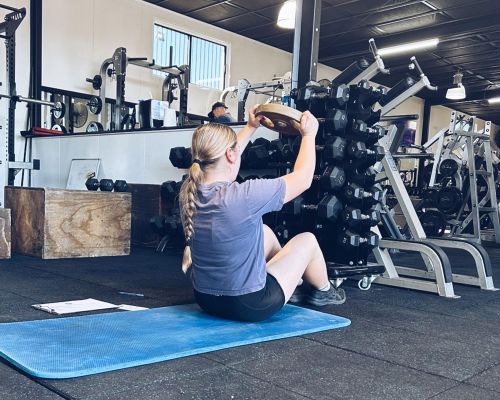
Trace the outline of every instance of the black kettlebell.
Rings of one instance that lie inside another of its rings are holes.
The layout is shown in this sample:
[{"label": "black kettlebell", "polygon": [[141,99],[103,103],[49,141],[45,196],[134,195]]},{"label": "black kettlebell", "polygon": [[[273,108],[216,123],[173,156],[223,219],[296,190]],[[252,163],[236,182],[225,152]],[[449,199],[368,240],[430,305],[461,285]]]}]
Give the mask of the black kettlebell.
[{"label": "black kettlebell", "polygon": [[127,182],[124,180],[116,180],[114,183],[114,188],[115,192],[127,192],[129,188]]},{"label": "black kettlebell", "polygon": [[99,188],[100,184],[98,179],[94,178],[90,178],[86,181],[85,185],[88,190],[93,191],[97,191]]},{"label": "black kettlebell", "polygon": [[101,179],[100,182],[100,190],[103,191],[111,192],[113,190],[114,186],[114,184],[112,180],[110,179]]}]

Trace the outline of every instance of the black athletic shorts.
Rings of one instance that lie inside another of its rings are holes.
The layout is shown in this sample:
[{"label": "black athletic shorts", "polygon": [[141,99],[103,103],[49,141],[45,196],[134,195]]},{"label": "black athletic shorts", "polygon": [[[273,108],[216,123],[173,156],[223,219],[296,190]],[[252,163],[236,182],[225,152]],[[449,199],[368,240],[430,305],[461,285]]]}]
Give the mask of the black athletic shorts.
[{"label": "black athletic shorts", "polygon": [[285,297],[282,289],[275,277],[267,273],[266,283],[265,287],[259,291],[237,296],[220,296],[202,293],[194,290],[195,298],[199,306],[206,312],[213,315],[227,319],[250,322],[255,322],[264,320],[270,317],[283,307],[285,301]]}]

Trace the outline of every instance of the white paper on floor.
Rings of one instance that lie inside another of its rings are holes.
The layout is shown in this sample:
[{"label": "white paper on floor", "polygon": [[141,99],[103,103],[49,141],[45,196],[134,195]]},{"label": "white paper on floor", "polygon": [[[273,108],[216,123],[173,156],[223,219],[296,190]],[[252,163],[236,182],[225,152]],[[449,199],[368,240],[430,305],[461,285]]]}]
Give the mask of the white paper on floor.
[{"label": "white paper on floor", "polygon": [[97,310],[118,308],[117,305],[89,298],[89,299],[69,301],[59,302],[54,303],[36,304],[32,305],[34,308],[54,314],[60,315],[65,314]]}]

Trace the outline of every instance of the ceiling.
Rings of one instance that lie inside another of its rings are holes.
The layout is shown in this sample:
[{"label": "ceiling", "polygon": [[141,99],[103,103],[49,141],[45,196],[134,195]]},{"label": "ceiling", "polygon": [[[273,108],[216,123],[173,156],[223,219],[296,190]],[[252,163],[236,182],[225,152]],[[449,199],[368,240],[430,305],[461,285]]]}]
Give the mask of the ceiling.
[{"label": "ceiling", "polygon": [[[368,38],[375,38],[378,48],[420,40],[438,37],[440,42],[436,48],[413,53],[432,83],[439,86],[439,92],[430,92],[425,89],[418,95],[436,104],[442,104],[466,113],[500,124],[500,104],[489,105],[485,99],[500,95],[500,0],[322,0],[319,52],[319,62],[341,70],[360,57],[369,57]],[[148,2],[290,52],[293,50],[293,30],[286,30],[276,26],[277,15],[284,0],[144,0]],[[467,91],[467,99],[460,101],[452,101],[445,99],[446,90],[453,85],[453,75],[459,68],[463,74],[463,83]],[[411,54],[400,56],[383,57],[386,67],[398,67],[406,65]],[[388,75],[378,75],[372,80],[383,85],[392,86],[402,78],[401,74]]]}]

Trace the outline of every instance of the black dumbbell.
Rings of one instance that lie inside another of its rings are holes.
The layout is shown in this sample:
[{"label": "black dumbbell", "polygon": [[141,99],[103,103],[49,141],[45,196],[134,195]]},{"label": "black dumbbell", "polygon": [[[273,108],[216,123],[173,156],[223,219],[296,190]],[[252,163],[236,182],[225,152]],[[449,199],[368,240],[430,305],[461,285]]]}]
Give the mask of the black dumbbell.
[{"label": "black dumbbell", "polygon": [[285,204],[282,209],[283,214],[298,216],[304,210],[317,210],[318,216],[323,219],[331,221],[334,221],[342,210],[342,203],[336,196],[328,195],[323,197],[320,202],[316,205],[304,204],[304,200],[302,196],[300,196]]},{"label": "black dumbbell", "polygon": [[290,145],[286,139],[275,139],[270,142],[270,146],[271,158],[274,161],[281,162],[285,162],[292,161],[294,156]]},{"label": "black dumbbell", "polygon": [[[321,152],[323,160],[337,161],[338,162],[343,160],[345,155],[346,147],[347,143],[346,140],[338,136],[329,136],[325,138],[325,143],[322,145],[316,145],[316,151]],[[295,138],[293,145],[293,151],[297,156],[299,151],[301,143],[302,138],[299,136]]]},{"label": "black dumbbell", "polygon": [[320,185],[324,190],[329,191],[336,191],[341,189],[344,185],[346,181],[346,177],[345,173],[343,169],[337,166],[328,166],[321,175],[316,175],[312,178],[319,181]]},{"label": "black dumbbell", "polygon": [[338,109],[329,109],[326,114],[326,118],[318,118],[318,121],[322,124],[324,129],[324,133],[327,135],[334,133],[341,134],[345,129],[348,123],[348,118],[346,112],[342,110]]},{"label": "black dumbbell", "polygon": [[245,156],[245,160],[244,164],[248,167],[253,168],[265,167],[269,160],[269,151],[266,145],[260,144],[262,145],[257,145],[253,144],[248,150]]},{"label": "black dumbbell", "polygon": [[376,185],[372,187],[369,191],[365,190],[360,186],[356,184],[351,183],[345,187],[343,193],[344,197],[348,203],[355,203],[361,201],[373,204],[380,202],[383,198],[383,190]]},{"label": "black dumbbell", "polygon": [[354,103],[349,105],[347,109],[347,113],[349,118],[353,118],[357,120],[361,120],[367,123],[368,127],[380,121],[381,110],[375,111],[370,107],[366,107],[361,103]]},{"label": "black dumbbell", "polygon": [[381,146],[374,146],[373,149],[367,149],[365,143],[357,141],[352,141],[347,148],[347,154],[350,158],[347,162],[347,166],[351,168],[356,168],[358,169],[367,168],[370,166],[383,159],[385,155],[385,149]]},{"label": "black dumbbell", "polygon": [[177,194],[180,193],[181,188],[184,182],[184,178],[183,180],[179,181],[178,180],[175,184],[175,190]]},{"label": "black dumbbell", "polygon": [[88,190],[93,191],[97,191],[99,188],[99,180],[95,178],[90,178],[86,181],[85,185]]},{"label": "black dumbbell", "polygon": [[375,183],[377,172],[373,167],[368,167],[365,171],[361,172],[354,170],[347,170],[347,177],[350,182],[357,184],[361,186],[366,189],[371,188]]},{"label": "black dumbbell", "polygon": [[291,98],[293,98],[298,109],[304,110],[313,108],[317,105],[322,103],[329,108],[340,107],[344,105],[349,99],[349,88],[343,84],[331,84],[327,87],[321,86],[316,82],[310,82],[305,86],[297,89],[293,89],[290,94]]},{"label": "black dumbbell", "polygon": [[360,246],[362,246],[372,248],[379,245],[379,237],[376,233],[372,232],[368,232],[367,234],[363,235],[360,239]]},{"label": "black dumbbell", "polygon": [[114,188],[114,184],[113,180],[109,179],[101,179],[99,183],[100,190],[102,191],[111,192]]},{"label": "black dumbbell", "polygon": [[176,190],[176,182],[172,180],[168,181],[166,181],[162,183],[160,187],[160,191],[161,197],[169,201],[174,199],[178,192]]},{"label": "black dumbbell", "polygon": [[175,147],[170,149],[169,159],[174,167],[179,168],[190,168],[192,161],[191,149],[183,147]]},{"label": "black dumbbell", "polygon": [[128,192],[129,188],[127,182],[124,180],[115,180],[114,185],[114,191],[117,192]]},{"label": "black dumbbell", "polygon": [[250,140],[247,145],[241,154],[241,167],[245,168],[247,165],[247,158],[249,149],[252,147],[253,144]]},{"label": "black dumbbell", "polygon": [[150,219],[150,224],[152,231],[161,236],[172,235],[181,230],[182,226],[177,216],[164,216],[158,215],[160,216],[155,216]]},{"label": "black dumbbell", "polygon": [[363,236],[349,230],[343,230],[337,237],[337,243],[342,246],[349,247],[357,247],[361,246],[374,247],[378,245],[379,239],[378,235],[373,232],[370,232]]},{"label": "black dumbbell", "polygon": [[366,230],[373,226],[377,225],[381,219],[381,215],[380,210],[374,208],[369,210],[366,214],[363,214],[361,210],[356,208],[350,207],[346,207],[342,213],[341,218],[345,224],[351,228],[359,230]]},{"label": "black dumbbell", "polygon": [[280,162],[285,162],[293,160],[293,155],[291,147],[285,139],[276,139],[271,142],[264,138],[257,138],[248,150],[245,161],[251,167],[265,166],[269,161]]},{"label": "black dumbbell", "polygon": [[328,96],[326,100],[326,104],[327,108],[341,107],[349,100],[350,96],[350,90],[348,86],[344,84],[335,84],[333,83],[327,86]]},{"label": "black dumbbell", "polygon": [[385,95],[387,91],[384,87],[380,86],[376,88],[372,87],[367,80],[360,80],[357,85],[353,85],[349,86],[350,94],[349,102],[357,102],[361,103],[364,107],[368,107],[372,106]]},{"label": "black dumbbell", "polygon": [[359,120],[353,120],[349,130],[348,131],[349,136],[356,140],[362,141],[369,146],[374,144],[381,138],[386,134],[386,130],[379,126],[369,127],[365,121]]},{"label": "black dumbbell", "polygon": [[385,154],[385,149],[381,146],[376,146],[372,149],[368,149],[364,143],[360,141],[352,141],[347,148],[347,152],[349,156],[358,160],[363,160],[371,157],[373,159],[376,161],[382,160]]}]

